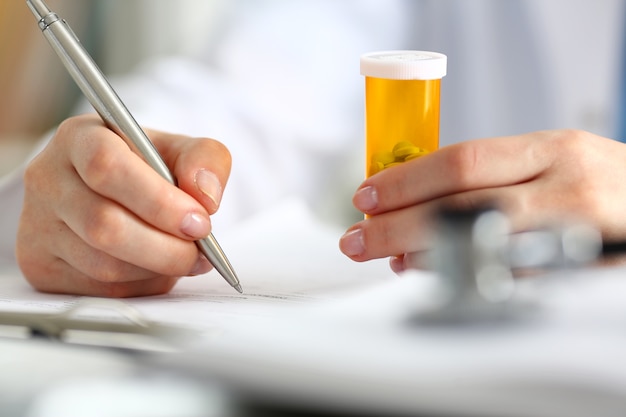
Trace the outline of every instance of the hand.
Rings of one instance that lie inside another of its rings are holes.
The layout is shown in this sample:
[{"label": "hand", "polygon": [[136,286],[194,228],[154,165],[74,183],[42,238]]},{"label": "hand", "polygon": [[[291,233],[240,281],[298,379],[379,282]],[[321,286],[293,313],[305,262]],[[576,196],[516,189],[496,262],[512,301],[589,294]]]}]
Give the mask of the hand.
[{"label": "hand", "polygon": [[163,179],[93,114],[71,118],[61,124],[51,142],[30,164],[24,176],[25,196],[17,237],[16,252],[18,263],[26,279],[39,291],[114,297],[126,297],[164,293],[170,290],[180,276],[204,273],[211,269],[209,262],[199,254],[194,241],[208,235],[211,229],[210,216],[218,209],[223,189],[230,173],[231,160],[229,152],[221,143],[210,139],[198,139],[152,131],[146,131],[178,181],[178,188]]},{"label": "hand", "polygon": [[395,273],[420,265],[420,253],[429,249],[434,212],[441,206],[462,209],[469,209],[495,202],[510,218],[514,232],[566,217],[585,221],[597,227],[606,241],[626,239],[626,223],[623,219],[626,211],[626,145],[582,131],[570,130],[556,130],[531,133],[523,135],[476,140],[445,147],[433,153],[381,172],[365,180],[355,194],[353,200],[355,207],[370,217],[352,226],[340,240],[340,249],[356,262],[391,256],[390,264]]}]

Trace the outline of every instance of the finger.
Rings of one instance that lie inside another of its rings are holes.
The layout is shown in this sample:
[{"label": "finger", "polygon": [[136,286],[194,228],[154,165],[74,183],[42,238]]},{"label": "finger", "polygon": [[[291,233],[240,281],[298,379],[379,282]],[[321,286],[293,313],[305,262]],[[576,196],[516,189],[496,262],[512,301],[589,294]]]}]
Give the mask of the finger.
[{"label": "finger", "polygon": [[[102,252],[116,259],[159,274],[171,276],[180,276],[188,274],[197,262],[198,252],[194,243],[164,232],[149,225],[120,205],[93,192],[76,179],[73,184],[67,183],[67,190],[74,190],[65,196],[59,204],[58,217],[81,239],[73,243],[67,250],[68,254],[63,258],[67,259],[79,244],[87,245],[97,251]],[[84,269],[88,274],[94,268]]]},{"label": "finger", "polygon": [[[173,275],[160,275],[119,260],[86,245],[62,221],[38,221],[42,218],[31,211],[37,211],[38,206],[26,204],[22,217],[33,221],[21,221],[16,247],[16,257],[25,278],[39,291],[101,296],[120,297],[166,293],[176,281]],[[199,257],[198,263],[189,274],[203,273],[211,269],[211,265],[203,257]],[[30,202],[31,198],[27,197],[26,201]]]},{"label": "finger", "polygon": [[[126,282],[147,280],[164,277],[177,277],[185,275],[196,275],[207,272],[211,269],[210,263],[202,256],[197,254],[194,262],[190,267],[183,261],[175,261],[175,268],[158,272],[138,266],[137,258],[133,258],[132,261],[125,261],[108,253],[88,245],[66,225],[61,223],[55,229],[56,243],[50,250],[51,254],[63,260],[69,266],[93,280],[104,282]],[[168,254],[158,256],[168,256]]]},{"label": "finger", "polygon": [[[436,213],[443,208],[462,210],[470,210],[484,207],[496,201],[503,211],[511,214],[516,230],[531,225],[528,214],[531,207],[537,206],[534,200],[537,191],[542,189],[536,184],[525,183],[514,186],[484,189],[464,192],[431,200],[427,202],[372,216],[352,226],[340,240],[340,250],[355,261],[364,261],[407,253],[425,251],[430,249],[436,230]],[[536,212],[533,218],[537,219]]]},{"label": "finger", "polygon": [[189,239],[196,239],[207,236],[211,229],[209,217],[203,206],[193,198],[164,179],[134,153],[115,134],[94,120],[94,124],[89,130],[89,137],[76,141],[70,150],[70,159],[78,174],[87,185],[97,193],[118,203],[134,213],[147,223],[156,228],[177,236]]},{"label": "finger", "polygon": [[359,262],[396,255],[404,252],[424,250],[429,246],[432,234],[432,213],[430,207],[422,206],[416,206],[370,217],[352,226],[341,238],[339,244],[341,251],[355,261]]},{"label": "finger", "polygon": [[169,292],[177,282],[178,278],[162,276],[147,280],[120,282],[112,282],[95,280],[77,270],[59,258],[50,258],[47,262],[39,263],[25,277],[32,286],[39,291],[50,293],[59,293],[89,296],[118,298],[142,296],[163,294]]},{"label": "finger", "polygon": [[466,191],[523,183],[537,176],[549,166],[551,152],[546,151],[546,141],[553,132],[540,132],[534,135],[513,136],[505,138],[493,138],[470,141],[448,146],[430,154],[381,172],[367,179],[360,187],[353,199],[355,206],[360,210],[369,214],[376,214]]},{"label": "finger", "polygon": [[389,262],[391,270],[397,274],[413,269],[416,270],[424,270],[429,268],[428,251],[421,251],[419,252],[412,252],[390,257]]},{"label": "finger", "polygon": [[180,188],[201,203],[211,215],[218,209],[231,169],[231,155],[225,146],[219,142],[211,139],[201,138],[182,140],[177,136],[161,132],[148,131],[155,144],[161,152],[167,164],[172,167]]}]

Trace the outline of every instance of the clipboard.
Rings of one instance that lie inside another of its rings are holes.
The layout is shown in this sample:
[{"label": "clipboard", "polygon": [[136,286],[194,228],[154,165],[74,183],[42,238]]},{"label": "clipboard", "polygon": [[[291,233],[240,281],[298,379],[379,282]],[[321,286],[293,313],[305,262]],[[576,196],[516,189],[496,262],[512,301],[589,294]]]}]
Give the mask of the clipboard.
[{"label": "clipboard", "polygon": [[[194,341],[201,340],[201,330],[167,325],[149,321],[136,309],[130,305],[119,300],[94,298],[80,300],[76,304],[61,312],[49,313],[23,312],[0,312],[0,338],[27,339],[42,339],[54,342],[133,351],[170,352],[180,351]],[[90,316],[86,314],[94,309],[105,309],[113,312],[113,316]]]}]

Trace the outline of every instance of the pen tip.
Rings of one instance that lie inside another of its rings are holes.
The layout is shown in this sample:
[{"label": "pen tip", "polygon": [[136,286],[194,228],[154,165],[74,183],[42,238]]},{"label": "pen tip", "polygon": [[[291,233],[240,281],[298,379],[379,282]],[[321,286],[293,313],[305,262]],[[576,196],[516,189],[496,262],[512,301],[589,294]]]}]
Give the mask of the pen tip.
[{"label": "pen tip", "polygon": [[242,288],[240,284],[237,284],[233,287],[241,294],[243,294],[243,292]]}]

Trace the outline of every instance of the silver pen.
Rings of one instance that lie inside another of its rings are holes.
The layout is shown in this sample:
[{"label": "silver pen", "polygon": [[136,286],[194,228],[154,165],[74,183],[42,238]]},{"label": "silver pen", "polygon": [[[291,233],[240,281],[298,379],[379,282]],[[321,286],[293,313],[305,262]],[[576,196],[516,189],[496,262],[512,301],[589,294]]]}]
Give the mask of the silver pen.
[{"label": "silver pen", "polygon": [[[68,24],[55,13],[51,11],[42,0],[27,0],[26,2],[38,21],[40,29],[78,86],[108,127],[126,141],[131,148],[144,157],[145,161],[163,177],[176,186],[176,181],[156,149],[111,86],[98,67],[82,45]],[[242,289],[238,279],[230,263],[214,237],[211,233],[209,236],[196,242],[199,249],[215,268],[233,288],[242,294]]]}]

